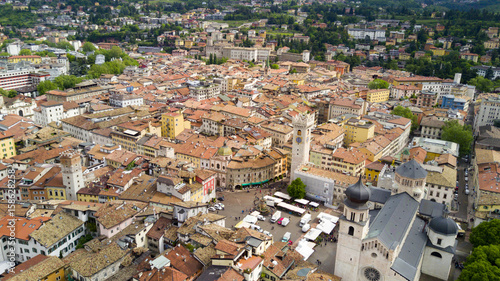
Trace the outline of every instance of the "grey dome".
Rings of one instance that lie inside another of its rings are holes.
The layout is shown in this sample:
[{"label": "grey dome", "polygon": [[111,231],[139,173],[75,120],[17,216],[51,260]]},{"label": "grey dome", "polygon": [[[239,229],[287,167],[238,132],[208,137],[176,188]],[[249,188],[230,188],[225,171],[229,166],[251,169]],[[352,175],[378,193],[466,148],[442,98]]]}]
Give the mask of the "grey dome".
[{"label": "grey dome", "polygon": [[413,159],[401,165],[396,169],[396,173],[403,177],[413,179],[425,179],[427,175],[427,171],[416,161]]},{"label": "grey dome", "polygon": [[363,184],[362,180],[360,175],[358,182],[348,187],[345,192],[347,199],[350,203],[357,205],[365,204],[370,198],[371,193],[369,188]]},{"label": "grey dome", "polygon": [[442,216],[441,216],[434,218],[430,221],[429,226],[430,229],[437,233],[445,235],[456,235],[458,231],[458,228],[456,223],[450,218],[446,218]]}]

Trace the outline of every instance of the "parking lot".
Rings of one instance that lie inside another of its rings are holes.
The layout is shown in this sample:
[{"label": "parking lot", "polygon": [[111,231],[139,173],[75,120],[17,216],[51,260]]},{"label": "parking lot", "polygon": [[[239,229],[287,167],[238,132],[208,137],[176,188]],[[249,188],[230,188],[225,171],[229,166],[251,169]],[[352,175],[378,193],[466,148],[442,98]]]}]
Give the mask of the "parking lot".
[{"label": "parking lot", "polygon": [[[251,209],[254,208],[254,200],[270,193],[273,193],[277,190],[264,189],[261,191],[258,189],[253,189],[249,192],[245,191],[238,191],[234,192],[226,191],[217,193],[217,197],[224,196],[225,200],[221,202],[224,204],[224,210],[218,210],[218,214],[226,216],[226,228],[232,228],[247,215],[251,214]],[[270,232],[273,236],[274,241],[280,241],[286,232],[291,232],[291,240],[296,244],[304,233],[303,233],[299,224],[301,217],[281,211],[282,217],[286,217],[290,218],[290,223],[286,226],[282,226],[275,223],[270,223],[270,219],[272,214],[275,210],[269,215],[265,216],[265,221],[258,221],[257,224],[265,231]],[[315,247],[315,251],[308,261],[315,263],[318,259],[323,262],[320,268],[326,272],[333,273],[333,264],[335,259],[336,243],[329,242],[325,244]],[[317,215],[326,209],[321,206],[317,211],[310,211],[312,218],[311,225],[318,222]]]}]

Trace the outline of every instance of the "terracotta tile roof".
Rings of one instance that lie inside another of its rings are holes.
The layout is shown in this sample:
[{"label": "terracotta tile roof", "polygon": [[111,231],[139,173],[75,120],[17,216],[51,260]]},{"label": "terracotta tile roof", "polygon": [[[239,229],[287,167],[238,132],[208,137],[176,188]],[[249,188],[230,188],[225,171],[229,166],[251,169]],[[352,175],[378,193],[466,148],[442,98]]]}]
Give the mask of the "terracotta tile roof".
[{"label": "terracotta tile roof", "polygon": [[30,234],[30,236],[43,246],[49,248],[60,240],[69,235],[80,227],[84,224],[84,222],[75,217],[64,212],[60,212],[60,213],[54,216],[50,221],[46,223],[41,227]]},{"label": "terracotta tile roof", "polygon": [[188,276],[174,268],[170,267],[164,267],[160,269],[154,268],[151,270],[138,273],[140,274],[135,275],[134,280],[145,281],[184,281],[188,279]]},{"label": "terracotta tile roof", "polygon": [[48,276],[56,271],[60,270],[64,268],[64,262],[57,257],[53,256],[46,256],[40,254],[15,267],[13,271],[14,274],[6,274],[2,280],[17,281],[36,280],[40,280],[44,279]]},{"label": "terracotta tile roof", "polygon": [[189,277],[194,277],[202,270],[203,266],[193,255],[193,254],[183,246],[179,244],[179,245],[175,247],[169,252],[165,255],[170,261],[172,267],[184,273]]},{"label": "terracotta tile roof", "polygon": [[224,281],[228,280],[235,281],[241,281],[245,280],[244,276],[243,276],[237,272],[237,271],[232,268],[228,269],[217,281]]},{"label": "terracotta tile roof", "polygon": [[138,202],[129,202],[113,201],[103,205],[95,214],[95,216],[98,222],[108,229],[126,220],[135,216],[142,210],[147,206],[147,204]]},{"label": "terracotta tile roof", "polygon": [[[119,261],[124,258],[127,252],[121,249],[116,242],[112,242],[112,243],[98,250],[94,251],[87,251],[84,249],[80,249],[74,252],[64,259],[64,261],[69,261],[69,266],[74,270],[84,277],[90,277],[94,275],[105,268]],[[89,243],[93,241],[87,242]]]},{"label": "terracotta tile roof", "polygon": [[49,217],[38,217],[30,219],[23,218],[19,217],[15,217],[5,216],[0,221],[0,236],[6,236],[6,237],[10,236],[10,228],[8,228],[10,219],[14,220],[15,224],[15,234],[17,239],[21,239],[27,241],[30,239],[30,235],[35,231],[41,227],[44,223],[52,219]]}]

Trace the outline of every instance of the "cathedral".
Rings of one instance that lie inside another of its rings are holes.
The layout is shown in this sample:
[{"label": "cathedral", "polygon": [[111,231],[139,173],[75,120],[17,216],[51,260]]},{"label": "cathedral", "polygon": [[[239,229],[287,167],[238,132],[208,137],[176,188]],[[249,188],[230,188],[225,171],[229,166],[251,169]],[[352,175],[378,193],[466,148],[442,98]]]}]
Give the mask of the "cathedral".
[{"label": "cathedral", "polygon": [[[456,238],[458,230],[456,223],[452,219],[447,217],[447,208],[442,204],[423,199],[422,178],[425,171],[421,166],[422,172],[413,162],[408,165],[402,165],[398,170],[400,187],[397,194],[392,195],[386,190],[365,186],[360,178],[358,182],[348,187],[345,192],[344,210],[339,222],[339,235],[335,266],[335,274],[346,281],[360,281],[419,280],[422,273],[447,281],[457,242]],[[415,187],[412,191],[409,187]]]}]

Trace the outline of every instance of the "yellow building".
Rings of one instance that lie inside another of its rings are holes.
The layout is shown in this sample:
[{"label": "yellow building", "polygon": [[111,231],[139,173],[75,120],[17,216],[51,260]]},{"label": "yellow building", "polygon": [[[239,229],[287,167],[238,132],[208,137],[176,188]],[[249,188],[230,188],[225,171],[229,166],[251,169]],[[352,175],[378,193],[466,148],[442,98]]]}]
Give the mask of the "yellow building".
[{"label": "yellow building", "polygon": [[50,200],[67,200],[66,195],[66,191],[64,186],[59,187],[55,187],[51,186],[52,187],[47,186],[46,189],[47,194],[47,198]]},{"label": "yellow building", "polygon": [[182,39],[176,39],[175,42],[175,46],[178,47],[183,47],[184,45],[184,40]]},{"label": "yellow building", "polygon": [[341,147],[334,152],[332,156],[332,162],[331,169],[334,171],[345,174],[353,176],[358,176],[364,174],[365,170],[366,157],[360,150],[351,148],[347,149]]},{"label": "yellow building", "polygon": [[377,161],[369,164],[365,167],[365,176],[367,180],[375,184],[377,183],[379,175],[383,168],[384,168],[385,164]]},{"label": "yellow building", "polygon": [[367,92],[367,96],[366,101],[369,102],[373,103],[380,102],[384,102],[389,100],[390,92],[390,90],[388,89],[373,89],[375,90],[370,90]]},{"label": "yellow building", "polygon": [[190,123],[189,121],[185,121],[182,114],[180,113],[164,113],[162,116],[162,135],[163,137],[167,137],[171,139],[175,139],[178,135],[186,129],[190,129],[191,128]]},{"label": "yellow building", "polygon": [[185,40],[184,43],[184,47],[189,49],[193,47],[194,46],[194,42],[189,40]]},{"label": "yellow building", "polygon": [[25,61],[30,62],[34,64],[41,64],[41,57],[37,55],[27,55],[25,56],[12,56],[8,58],[8,62],[11,63],[17,63],[21,61]]},{"label": "yellow building", "polygon": [[14,139],[12,133],[8,132],[0,132],[0,159],[7,159],[12,157],[16,155],[16,151],[14,143]]},{"label": "yellow building", "polygon": [[344,142],[347,147],[352,143],[357,142],[362,143],[369,139],[374,137],[375,125],[369,121],[361,120],[356,118],[352,118],[344,125],[345,133]]},{"label": "yellow building", "polygon": [[484,45],[485,49],[496,49],[500,47],[500,41],[497,39],[494,39],[486,41],[485,40]]},{"label": "yellow building", "polygon": [[446,54],[446,50],[442,48],[432,48],[431,51],[432,51],[434,56],[444,56]]},{"label": "yellow building", "polygon": [[77,195],[77,199],[78,201],[87,202],[98,203],[99,201],[99,196],[97,195],[92,194],[88,193],[78,193]]}]

